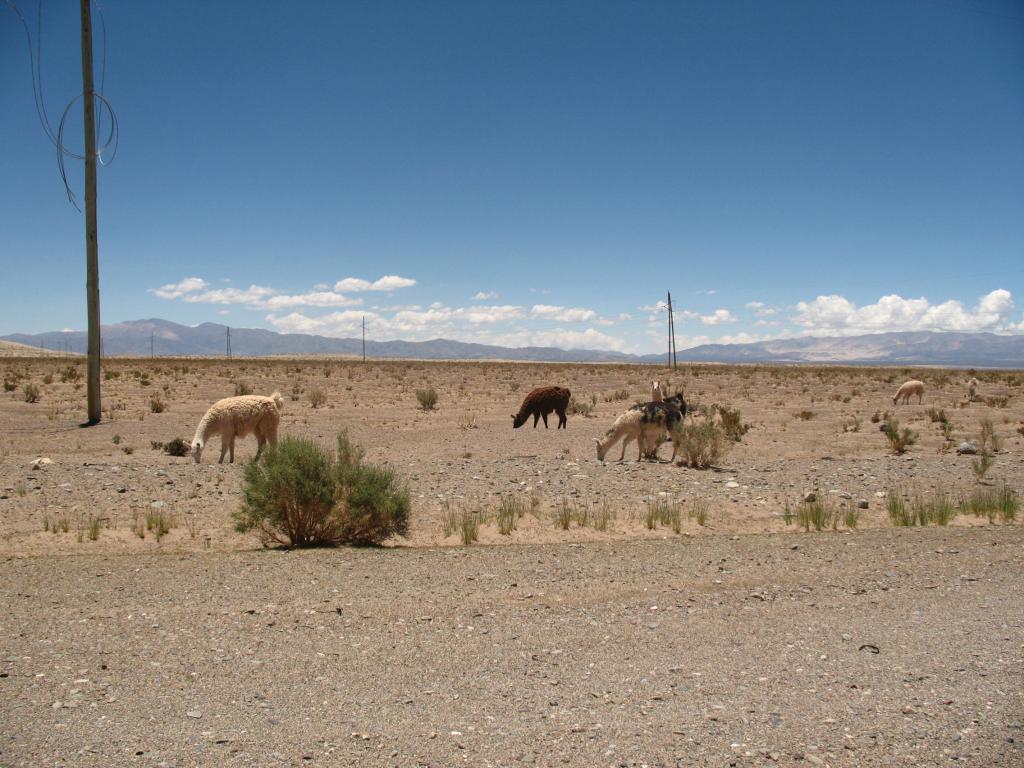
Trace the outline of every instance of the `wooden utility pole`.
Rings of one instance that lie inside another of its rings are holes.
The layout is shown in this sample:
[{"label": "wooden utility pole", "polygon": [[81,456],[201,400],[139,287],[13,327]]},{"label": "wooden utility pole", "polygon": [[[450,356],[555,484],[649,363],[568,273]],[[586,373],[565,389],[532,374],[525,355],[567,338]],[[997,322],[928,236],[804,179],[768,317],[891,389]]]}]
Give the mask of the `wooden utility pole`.
[{"label": "wooden utility pole", "polygon": [[151,341],[150,345],[151,349],[151,359],[154,358],[154,334],[155,333],[151,332]]},{"label": "wooden utility pole", "polygon": [[362,318],[362,359],[365,363],[366,356],[365,337],[366,328],[365,319],[365,315]]},{"label": "wooden utility pole", "polygon": [[231,340],[230,327],[226,327],[226,355],[228,360],[232,359]]},{"label": "wooden utility pole", "polygon": [[101,346],[97,219],[96,200],[97,194],[95,122],[94,105],[91,11],[90,0],[80,0],[84,122],[85,202],[87,269],[88,356],[87,371],[87,424],[97,424],[101,419],[100,372]]}]

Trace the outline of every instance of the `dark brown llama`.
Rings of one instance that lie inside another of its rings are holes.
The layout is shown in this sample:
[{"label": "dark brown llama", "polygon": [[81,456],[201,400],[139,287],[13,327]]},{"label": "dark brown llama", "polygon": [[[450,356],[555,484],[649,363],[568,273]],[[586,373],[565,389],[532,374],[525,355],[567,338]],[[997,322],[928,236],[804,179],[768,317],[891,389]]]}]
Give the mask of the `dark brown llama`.
[{"label": "dark brown llama", "polygon": [[542,417],[546,428],[548,427],[548,416],[552,411],[556,412],[559,418],[558,428],[566,428],[567,422],[566,411],[571,394],[567,388],[556,386],[536,388],[525,397],[518,414],[512,414],[513,428],[518,428],[526,422],[531,414],[534,419],[533,427],[537,427],[538,420]]}]

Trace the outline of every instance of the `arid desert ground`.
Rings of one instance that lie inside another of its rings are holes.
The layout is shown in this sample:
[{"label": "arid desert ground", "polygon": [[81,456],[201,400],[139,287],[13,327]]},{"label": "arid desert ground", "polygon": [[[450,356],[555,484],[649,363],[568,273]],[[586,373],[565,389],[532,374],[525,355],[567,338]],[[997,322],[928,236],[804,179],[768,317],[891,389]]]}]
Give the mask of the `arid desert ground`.
[{"label": "arid desert ground", "polygon": [[[943,490],[956,500],[984,487],[1024,491],[1024,373],[978,370],[978,398],[967,401],[967,370],[685,365],[674,371],[644,366],[329,360],[106,360],[103,423],[84,430],[84,363],[79,359],[0,357],[0,441],[0,586],[5,616],[0,635],[0,766],[75,765],[878,765],[1024,765],[1024,537],[1020,522],[962,514],[945,526],[893,527],[886,508],[887,492],[910,498]],[[199,464],[160,449],[176,437],[188,441],[211,402],[247,389],[286,398],[280,432],[332,444],[341,429],[366,449],[367,461],[392,464],[408,482],[413,500],[411,535],[380,548],[286,552],[262,549],[256,536],[234,532],[231,515],[240,506],[242,466],[256,453],[254,438],[238,441],[235,465],[219,464],[216,438]],[[635,446],[598,463],[594,442],[631,403],[646,400],[655,377],[682,392],[699,420],[717,404],[738,410],[748,429],[713,469],[671,465],[667,443],[658,462],[637,462]],[[570,414],[567,430],[510,426],[526,392],[548,383],[569,387],[584,413]],[[841,513],[834,529],[807,532],[789,516],[811,492]],[[1001,446],[980,482],[959,443],[975,441],[988,420]],[[878,427],[887,411],[919,436],[904,455],[895,455]],[[527,509],[508,536],[498,532],[496,509],[510,497]],[[909,377],[926,382],[924,402],[893,406],[892,394]],[[466,548],[452,519],[477,519],[480,541]],[[654,504],[676,509],[678,524],[647,523]],[[420,409],[416,390],[436,390],[437,409]],[[161,537],[145,522],[155,514],[170,527]],[[38,402],[25,402],[28,384],[38,386]]]}]

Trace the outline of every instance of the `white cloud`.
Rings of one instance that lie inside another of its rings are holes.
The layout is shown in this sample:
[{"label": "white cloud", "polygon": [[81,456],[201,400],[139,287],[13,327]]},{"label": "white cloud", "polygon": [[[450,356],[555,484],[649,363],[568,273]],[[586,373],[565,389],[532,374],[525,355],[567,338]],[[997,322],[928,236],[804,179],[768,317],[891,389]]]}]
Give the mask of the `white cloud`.
[{"label": "white cloud", "polygon": [[560,306],[556,306],[540,304],[536,304],[531,309],[530,313],[532,317],[559,321],[560,322],[585,322],[590,321],[597,317],[596,313],[592,310],[583,308],[568,308]]},{"label": "white cloud", "polygon": [[313,318],[298,312],[294,312],[282,317],[271,314],[267,316],[266,320],[279,331],[294,333],[308,333],[339,337],[354,335],[361,327],[364,316],[369,324],[379,320],[379,316],[374,313],[354,310],[344,310]]},{"label": "white cloud", "polygon": [[745,305],[747,309],[753,311],[757,317],[768,317],[778,314],[779,310],[760,301],[751,301]]},{"label": "white cloud", "polygon": [[188,277],[176,284],[168,284],[149,291],[161,298],[169,300],[179,298],[187,294],[202,290],[208,287],[208,283],[203,279],[196,277]]},{"label": "white cloud", "polygon": [[265,306],[272,309],[294,306],[325,307],[348,306],[358,305],[362,303],[362,299],[354,298],[332,291],[316,291],[297,295],[274,295],[265,301]]},{"label": "white cloud", "polygon": [[479,291],[473,295],[472,300],[478,301],[489,300],[493,300],[498,298],[498,293],[493,291]]},{"label": "white cloud", "polygon": [[488,343],[514,347],[531,346],[556,347],[564,349],[591,349],[615,351],[623,351],[626,346],[622,340],[591,328],[582,331],[558,328],[543,330],[527,330],[497,335],[489,339]]},{"label": "white cloud", "polygon": [[335,283],[334,290],[340,293],[370,291],[390,291],[415,285],[417,280],[393,275],[386,275],[371,283],[365,279],[349,277]]},{"label": "white cloud", "polygon": [[805,334],[829,333],[836,335],[851,335],[892,331],[958,331],[967,332],[1016,330],[1010,321],[1014,305],[1011,293],[1004,289],[997,289],[981,297],[974,309],[966,309],[959,301],[949,300],[939,304],[931,304],[927,298],[905,299],[895,294],[881,297],[876,303],[860,307],[840,295],[819,296],[811,302],[801,302],[796,305],[796,315],[791,318],[795,324],[802,327]]},{"label": "white cloud", "polygon": [[738,318],[726,309],[716,309],[712,314],[700,316],[700,322],[705,325],[717,325],[738,322]]},{"label": "white cloud", "polygon": [[181,296],[182,300],[189,303],[234,304],[260,305],[264,300],[277,292],[272,288],[255,285],[251,285],[246,289],[231,288],[207,290],[196,293],[187,293]]}]

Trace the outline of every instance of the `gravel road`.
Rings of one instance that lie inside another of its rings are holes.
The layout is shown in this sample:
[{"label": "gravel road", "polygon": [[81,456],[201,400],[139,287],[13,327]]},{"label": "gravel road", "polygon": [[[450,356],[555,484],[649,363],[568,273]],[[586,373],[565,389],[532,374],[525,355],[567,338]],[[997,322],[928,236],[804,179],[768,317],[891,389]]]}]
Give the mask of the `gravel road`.
[{"label": "gravel road", "polygon": [[1024,528],[987,528],[880,529],[843,534],[672,537],[664,540],[500,547],[283,552],[265,551],[15,557],[0,560],[0,766],[549,766],[1024,766]]}]

